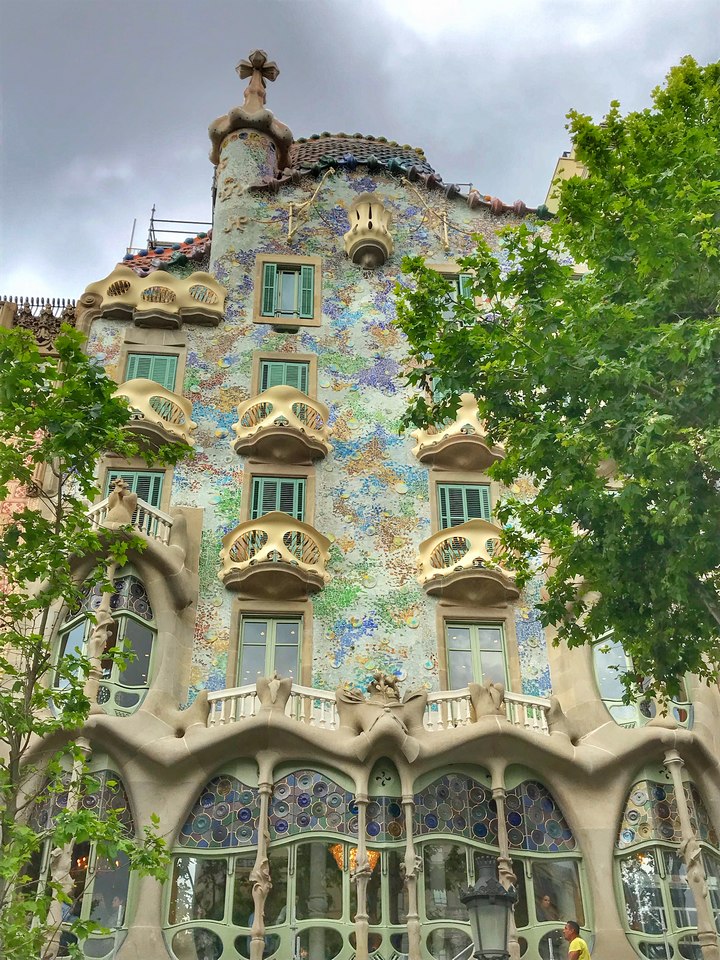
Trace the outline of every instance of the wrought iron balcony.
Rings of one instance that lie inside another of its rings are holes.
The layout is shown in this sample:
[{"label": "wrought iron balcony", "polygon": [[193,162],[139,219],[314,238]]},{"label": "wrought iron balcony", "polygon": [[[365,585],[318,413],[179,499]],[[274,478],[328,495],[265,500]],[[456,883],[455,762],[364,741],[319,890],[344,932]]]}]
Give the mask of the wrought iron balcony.
[{"label": "wrought iron balcony", "polygon": [[197,424],[191,419],[192,404],[189,400],[170,391],[161,385],[151,380],[139,378],[123,382],[114,395],[125,398],[132,410],[132,418],[127,427],[155,446],[174,441],[183,441],[192,446],[191,432],[197,428]]},{"label": "wrought iron balcony", "polygon": [[280,385],[269,389],[238,406],[238,422],[232,425],[237,437],[233,444],[236,452],[245,455],[252,455],[283,463],[308,463],[325,457],[330,449],[328,421],[329,411],[325,405],[292,387]]},{"label": "wrought iron balcony", "polygon": [[484,426],[478,418],[477,401],[472,394],[466,393],[461,395],[461,402],[456,418],[452,423],[437,427],[431,427],[427,430],[417,429],[411,433],[417,442],[412,452],[421,463],[447,469],[478,471],[484,471],[495,462],[504,457],[504,449],[498,445],[491,445],[487,439]]},{"label": "wrought iron balcony", "polygon": [[244,522],[224,536],[221,557],[222,568],[219,577],[227,588],[237,590],[248,596],[270,599],[280,598],[289,599],[303,598],[322,589],[329,578],[326,568],[330,541],[311,526],[295,519],[283,512],[273,511],[257,519]]},{"label": "wrought iron balcony", "polygon": [[519,591],[514,582],[513,572],[503,568],[499,542],[501,534],[500,528],[489,522],[481,519],[474,519],[465,523],[439,531],[420,544],[419,580],[428,594],[460,603],[474,603],[484,605],[502,604],[519,598]]}]

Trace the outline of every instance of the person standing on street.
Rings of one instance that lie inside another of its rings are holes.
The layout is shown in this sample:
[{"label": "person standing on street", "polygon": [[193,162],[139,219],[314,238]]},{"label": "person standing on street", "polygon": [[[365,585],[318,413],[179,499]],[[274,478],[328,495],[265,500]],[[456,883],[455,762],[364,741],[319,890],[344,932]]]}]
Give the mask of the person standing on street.
[{"label": "person standing on street", "polygon": [[568,960],[591,960],[591,956],[586,941],[580,937],[580,928],[578,922],[571,920],[566,922],[563,932],[564,939],[569,942],[568,951]]}]

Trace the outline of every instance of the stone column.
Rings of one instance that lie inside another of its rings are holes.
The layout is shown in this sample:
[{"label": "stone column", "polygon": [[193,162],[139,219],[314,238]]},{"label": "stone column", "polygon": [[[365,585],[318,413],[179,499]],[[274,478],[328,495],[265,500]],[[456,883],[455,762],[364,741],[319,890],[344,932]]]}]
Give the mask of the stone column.
[{"label": "stone column", "polygon": [[[84,688],[84,692],[90,703],[90,713],[103,713],[102,707],[97,703],[98,692],[102,671],[102,658],[108,641],[114,628],[114,621],[111,614],[111,600],[112,592],[103,592],[100,605],[95,613],[96,622],[92,630],[88,641],[86,654],[89,662],[89,672]],[[117,563],[109,562],[106,571],[106,581],[113,585],[117,569]]]},{"label": "stone column", "polygon": [[356,799],[358,810],[358,839],[356,864],[351,880],[356,884],[357,906],[357,912],[354,919],[356,942],[356,960],[368,960],[369,954],[368,950],[369,918],[367,906],[367,887],[371,872],[370,866],[367,854],[366,833],[368,795],[358,793]]},{"label": "stone column", "polygon": [[[325,919],[328,901],[326,890],[326,841],[318,840],[312,844],[310,862],[310,889],[308,899],[308,912],[310,917],[314,919]],[[325,928],[316,926],[310,930],[308,944],[310,957],[325,957]]]},{"label": "stone column", "polygon": [[418,901],[417,878],[422,865],[422,859],[417,856],[414,845],[413,829],[414,819],[414,798],[412,794],[403,794],[402,800],[405,818],[406,838],[405,858],[401,868],[404,875],[408,901],[407,922],[408,944],[408,960],[421,960],[421,939]]},{"label": "stone column", "polygon": [[[506,790],[503,784],[495,784],[492,789],[492,795],[496,804],[497,814],[499,855],[497,859],[498,865],[498,879],[505,889],[517,885],[517,877],[514,872],[513,864],[509,854],[509,848],[505,807]],[[510,960],[520,960],[520,949],[518,940],[513,908],[510,915],[508,930],[508,949],[510,956]]]},{"label": "stone column", "polygon": [[272,886],[268,855],[269,835],[269,807],[272,790],[272,761],[261,754],[258,758],[259,774],[259,791],[260,807],[258,825],[258,845],[255,862],[249,878],[253,885],[252,892],[254,908],[254,917],[251,931],[250,960],[262,960],[265,946],[265,920],[264,913],[265,903]]},{"label": "stone column", "polygon": [[665,753],[664,762],[672,778],[680,821],[682,838],[681,853],[686,866],[688,883],[693,894],[697,911],[697,922],[698,940],[702,949],[703,960],[720,960],[720,952],[714,918],[709,895],[700,845],[692,827],[689,808],[682,778],[683,761],[676,749],[671,749]]}]

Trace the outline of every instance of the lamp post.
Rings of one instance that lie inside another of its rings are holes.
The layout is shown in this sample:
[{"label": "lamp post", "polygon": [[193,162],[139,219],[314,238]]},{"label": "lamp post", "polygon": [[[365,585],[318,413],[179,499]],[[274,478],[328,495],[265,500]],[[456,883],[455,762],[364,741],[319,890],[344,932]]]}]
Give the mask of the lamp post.
[{"label": "lamp post", "polygon": [[511,909],[518,897],[513,886],[507,889],[498,881],[496,860],[491,857],[483,857],[476,861],[478,877],[474,887],[460,893],[460,900],[465,906],[469,915],[475,950],[474,956],[475,960],[508,960],[509,956],[507,948],[509,918]]}]

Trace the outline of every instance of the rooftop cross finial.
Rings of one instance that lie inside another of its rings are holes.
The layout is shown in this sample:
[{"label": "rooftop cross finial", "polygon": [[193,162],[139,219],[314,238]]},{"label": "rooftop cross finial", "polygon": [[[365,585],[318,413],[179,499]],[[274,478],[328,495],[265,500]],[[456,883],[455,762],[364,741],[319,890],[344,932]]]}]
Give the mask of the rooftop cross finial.
[{"label": "rooftop cross finial", "polygon": [[243,107],[247,113],[254,113],[263,109],[266,101],[266,80],[275,81],[279,75],[279,69],[274,61],[268,61],[266,52],[262,50],[253,50],[247,60],[241,60],[235,70],[241,79],[250,78],[250,82],[245,90]]}]

